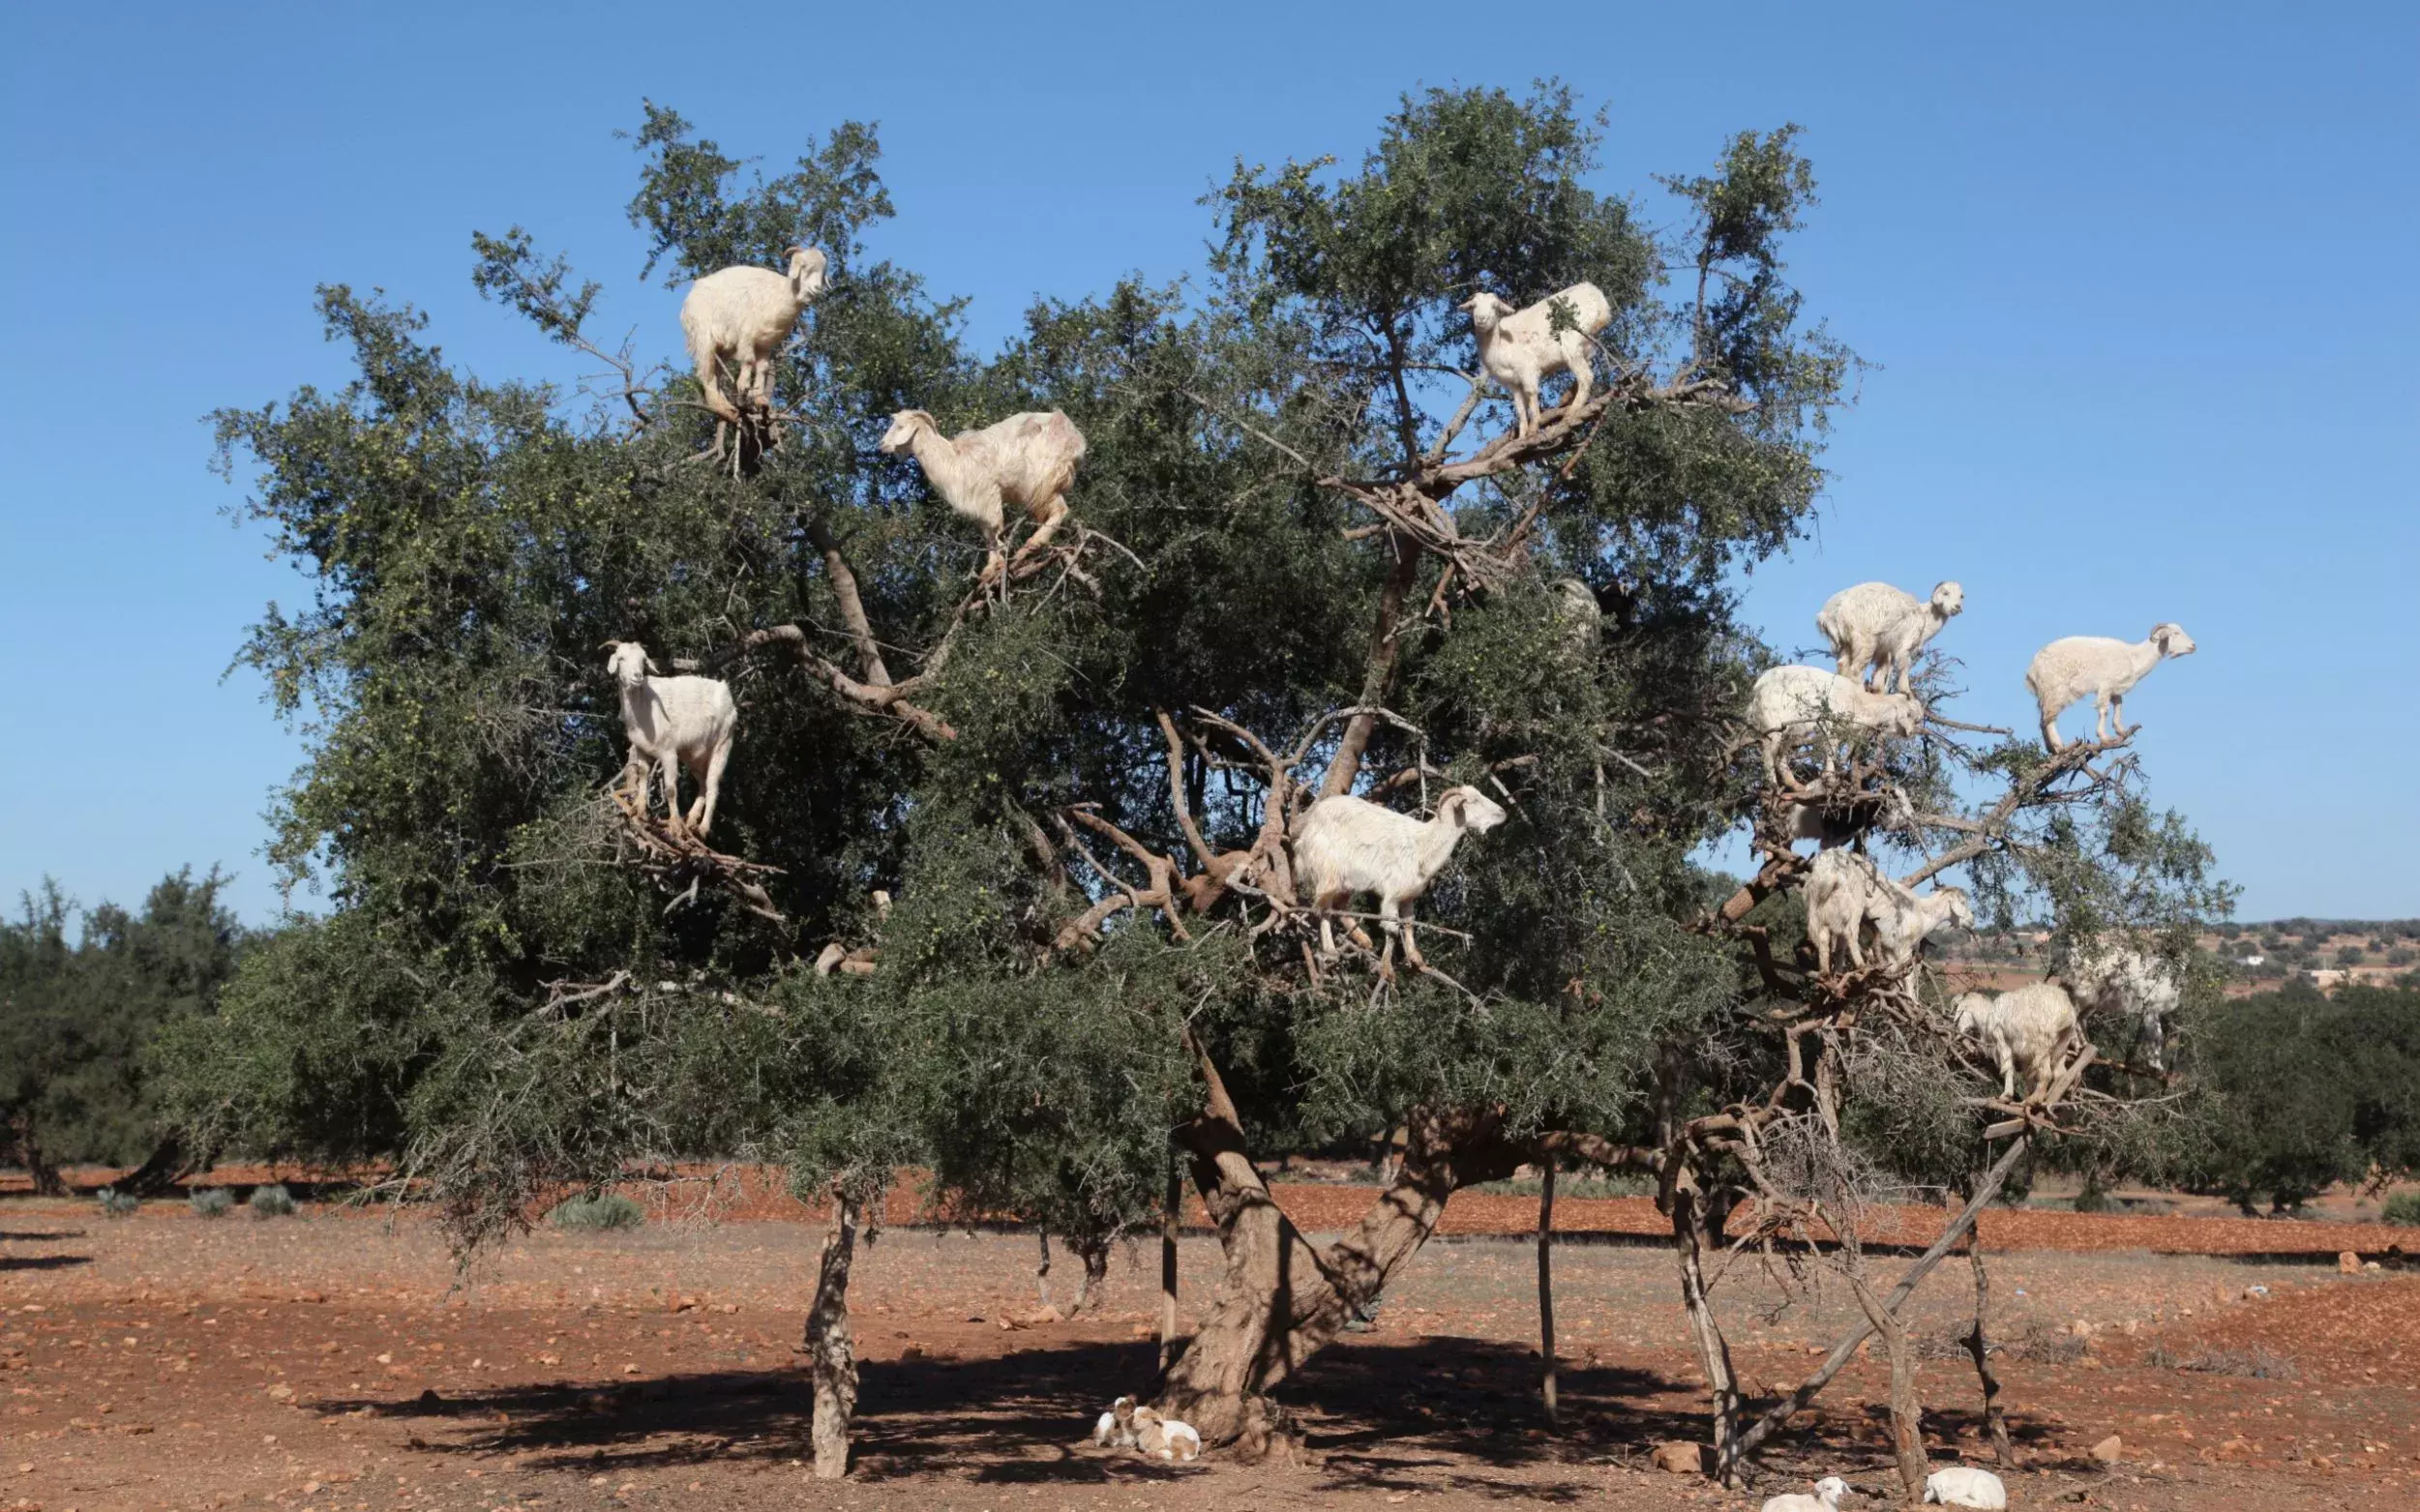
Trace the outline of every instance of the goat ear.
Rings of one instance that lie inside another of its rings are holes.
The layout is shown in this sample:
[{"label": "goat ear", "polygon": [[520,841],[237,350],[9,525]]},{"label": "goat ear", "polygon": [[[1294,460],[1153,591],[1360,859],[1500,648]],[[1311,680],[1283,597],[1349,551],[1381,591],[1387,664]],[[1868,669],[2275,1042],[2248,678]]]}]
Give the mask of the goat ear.
[{"label": "goat ear", "polygon": [[660,668],[650,654],[645,659],[645,667],[648,673],[660,675]]}]

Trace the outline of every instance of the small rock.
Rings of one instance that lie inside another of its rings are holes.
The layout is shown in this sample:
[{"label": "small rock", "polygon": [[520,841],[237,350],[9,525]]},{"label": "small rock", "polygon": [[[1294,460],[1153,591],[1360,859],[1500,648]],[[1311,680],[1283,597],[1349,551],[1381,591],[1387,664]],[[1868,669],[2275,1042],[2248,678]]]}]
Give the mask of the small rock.
[{"label": "small rock", "polygon": [[2122,1459],[2124,1446],[2120,1436],[2113,1434],[2091,1446],[2090,1454],[2092,1459],[2101,1465],[2107,1466],[2115,1465]]},{"label": "small rock", "polygon": [[2269,1288],[2263,1285],[2256,1285],[2245,1288],[2243,1295],[2247,1300],[2266,1297],[2269,1293]]},{"label": "small rock", "polygon": [[2350,1251],[2341,1252],[2338,1258],[2338,1270],[2344,1274],[2359,1274],[2362,1267],[2362,1261],[2357,1253]]},{"label": "small rock", "polygon": [[2374,1260],[2364,1262],[2363,1267],[2364,1272],[2379,1272],[2382,1268],[2380,1262]]},{"label": "small rock", "polygon": [[275,1400],[284,1401],[290,1401],[295,1394],[291,1387],[284,1383],[272,1384],[267,1389],[266,1394]]},{"label": "small rock", "polygon": [[1130,1326],[1130,1338],[1139,1341],[1148,1340],[1155,1336],[1156,1330],[1152,1325],[1145,1323],[1136,1323]]},{"label": "small rock", "polygon": [[1659,1444],[1653,1452],[1652,1460],[1658,1469],[1670,1474],[1696,1475],[1702,1472],[1703,1457],[1701,1447],[1695,1443],[1667,1442]]}]

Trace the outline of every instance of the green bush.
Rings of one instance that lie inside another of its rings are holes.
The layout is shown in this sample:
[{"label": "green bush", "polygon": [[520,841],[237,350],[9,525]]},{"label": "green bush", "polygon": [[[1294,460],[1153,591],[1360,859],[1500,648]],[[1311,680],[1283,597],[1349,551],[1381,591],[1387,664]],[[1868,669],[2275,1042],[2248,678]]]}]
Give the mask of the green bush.
[{"label": "green bush", "polygon": [[140,1200],[131,1194],[121,1193],[113,1188],[105,1187],[98,1193],[98,1200],[105,1216],[115,1218],[131,1217],[140,1211]]},{"label": "green bush", "polygon": [[2420,1227],[2420,1191],[2405,1191],[2388,1198],[2379,1214],[2380,1221],[2388,1224]]},{"label": "green bush", "polygon": [[252,1193],[249,1204],[256,1218],[276,1218],[295,1215],[298,1204],[284,1185],[273,1183],[257,1187]]},{"label": "green bush", "polygon": [[194,1212],[203,1219],[216,1219],[225,1217],[233,1206],[232,1193],[223,1188],[195,1190],[189,1194],[189,1202]]},{"label": "green bush", "polygon": [[558,1228],[582,1230],[611,1230],[638,1228],[643,1221],[643,1211],[636,1201],[617,1194],[583,1194],[567,1200],[552,1210],[551,1221]]}]

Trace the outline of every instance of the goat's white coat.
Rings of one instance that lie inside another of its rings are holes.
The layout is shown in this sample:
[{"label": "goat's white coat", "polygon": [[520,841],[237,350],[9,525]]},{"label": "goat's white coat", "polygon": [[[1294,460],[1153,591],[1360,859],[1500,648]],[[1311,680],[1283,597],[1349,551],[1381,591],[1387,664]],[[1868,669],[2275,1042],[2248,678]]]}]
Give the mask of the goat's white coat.
[{"label": "goat's white coat", "polygon": [[1602,614],[1594,592],[1584,580],[1575,577],[1564,577],[1549,584],[1555,618],[1566,628],[1566,643],[1576,653],[1584,657],[1593,657],[1600,642]]},{"label": "goat's white coat", "polygon": [[1180,1420],[1164,1417],[1150,1408],[1135,1408],[1130,1415],[1134,1446],[1142,1456],[1166,1462],[1185,1463],[1197,1460],[1201,1452],[1201,1440],[1197,1430]]},{"label": "goat's white coat", "polygon": [[[1375,892],[1388,934],[1400,934],[1408,961],[1422,964],[1410,926],[1408,905],[1421,895],[1446,865],[1464,833],[1482,834],[1504,821],[1505,811],[1473,786],[1461,786],[1447,790],[1437,801],[1435,816],[1425,822],[1349,793],[1321,797],[1297,822],[1291,845],[1299,878],[1308,886],[1315,907],[1325,911],[1341,906],[1354,893]],[[1323,945],[1331,955],[1335,948],[1330,922],[1322,917]]]},{"label": "goat's white coat", "polygon": [[2106,637],[2068,637],[2048,643],[2034,656],[2026,673],[2026,685],[2038,701],[2044,744],[2054,753],[2064,746],[2054,726],[2059,713],[2088,695],[2096,699],[2096,740],[2109,740],[2112,716],[2120,738],[2133,734],[2123,722],[2122,697],[2165,658],[2191,655],[2197,647],[2179,625],[2166,621],[2154,627],[2144,642],[2129,642]]},{"label": "goat's white coat", "polygon": [[721,782],[736,734],[736,704],[727,684],[704,676],[653,676],[654,665],[639,641],[613,641],[607,667],[619,687],[622,718],[630,743],[625,767],[616,786],[626,791],[635,786],[641,809],[644,810],[646,775],[651,768],[662,780],[668,814],[677,828],[684,818],[677,797],[677,771],[685,766],[701,789],[685,819],[701,838],[709,833]]},{"label": "goat's white coat", "polygon": [[990,559],[986,576],[1000,564],[1005,503],[1026,508],[1037,526],[1020,552],[1040,548],[1057,532],[1068,510],[1064,495],[1087,450],[1086,438],[1067,416],[1060,411],[1019,413],[989,427],[944,438],[929,411],[910,409],[897,412],[879,445],[883,454],[911,453],[922,467],[932,487],[952,511],[982,527]]},{"label": "goat's white coat", "polygon": [[2069,987],[2079,1011],[2133,1019],[2137,1024],[2137,1042],[2147,1048],[2147,1063],[2154,1072],[2163,1070],[2167,1023],[2181,1001],[2181,987],[2175,969],[2167,960],[2127,944],[2108,942],[2082,951],[2059,965],[2055,975]]},{"label": "goat's white coat", "polygon": [[1981,1509],[1985,1512],[2005,1512],[2007,1501],[2005,1489],[1999,1478],[1990,1471],[1972,1467],[1954,1466],[1932,1472],[1927,1479],[1924,1502]]},{"label": "goat's white coat", "polygon": [[1909,964],[1926,938],[1945,927],[1971,928],[1975,917],[1964,891],[1944,885],[1920,895],[1883,875],[1868,857],[1843,848],[1827,848],[1814,857],[1804,891],[1808,934],[1815,949],[1819,973],[1831,972],[1834,954],[1844,950],[1852,965],[1862,968],[1867,963],[1862,932],[1870,923],[1884,962],[1897,968]]},{"label": "goat's white coat", "polygon": [[786,274],[747,265],[725,268],[695,281],[684,299],[679,316],[704,401],[724,425],[735,425],[741,420],[740,408],[722,393],[721,371],[726,365],[733,371],[733,388],[741,400],[762,413],[771,410],[772,359],[791,334],[804,309],[824,289],[827,259],[819,249],[792,247]]},{"label": "goat's white coat", "polygon": [[1850,1487],[1839,1477],[1825,1477],[1816,1483],[1813,1495],[1787,1494],[1768,1498],[1762,1504],[1761,1512],[1839,1512],[1841,1500],[1847,1496]]},{"label": "goat's white coat", "polygon": [[1091,1441],[1099,1447],[1128,1448],[1136,1446],[1136,1436],[1131,1422],[1137,1407],[1131,1397],[1121,1396],[1115,1401],[1109,1410],[1102,1413],[1096,1421]]},{"label": "goat's white coat", "polygon": [[[1603,293],[1592,282],[1580,282],[1517,311],[1505,300],[1491,292],[1480,292],[1457,307],[1471,313],[1481,368],[1510,392],[1516,411],[1516,435],[1528,436],[1539,424],[1541,388],[1545,377],[1557,371],[1569,371],[1574,385],[1565,407],[1571,410],[1587,400],[1593,384],[1589,339],[1610,324],[1611,308]],[[1555,332],[1551,311],[1557,301],[1565,303],[1575,326]]]},{"label": "goat's white coat", "polygon": [[2001,1072],[2003,1097],[2017,1097],[2020,1079],[2029,1093],[2040,1090],[2069,1046],[2081,1038],[2076,1006],[2064,989],[2052,982],[2041,982],[2001,993],[1968,993],[1956,999],[1955,1028],[1957,1034],[1974,1039],[1992,1052]]},{"label": "goat's white coat", "polygon": [[1817,629],[1827,637],[1838,661],[1838,675],[1856,678],[1872,692],[1907,692],[1907,674],[1918,652],[1952,618],[1962,611],[1962,585],[1951,580],[1937,584],[1928,600],[1920,600],[1890,584],[1874,580],[1841,590],[1826,602],[1816,616]]},{"label": "goat's white coat", "polygon": [[1925,715],[1922,705],[1908,694],[1871,694],[1857,680],[1811,666],[1785,666],[1769,668],[1756,679],[1747,710],[1748,728],[1761,745],[1767,779],[1780,786],[1785,754],[1821,738],[1826,773],[1837,769],[1837,743],[1826,736],[1826,727],[1866,730],[1907,738],[1920,732]]}]

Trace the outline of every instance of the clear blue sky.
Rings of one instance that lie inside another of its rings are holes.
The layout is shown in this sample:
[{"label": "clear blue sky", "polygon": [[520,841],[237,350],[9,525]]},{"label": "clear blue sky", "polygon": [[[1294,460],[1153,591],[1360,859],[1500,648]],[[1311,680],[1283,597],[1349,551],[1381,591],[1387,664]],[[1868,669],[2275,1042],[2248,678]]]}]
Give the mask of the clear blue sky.
[{"label": "clear blue sky", "polygon": [[2420,916],[2420,875],[2407,863],[2420,598],[2420,310],[2409,282],[2420,228],[2420,12],[2408,6],[1604,6],[1563,12],[1235,5],[1216,7],[13,7],[1,22],[0,304],[10,358],[0,388],[0,631],[14,650],[0,899],[51,874],[81,898],[134,901],[165,868],[225,862],[250,918],[275,910],[261,814],[299,757],[248,673],[220,679],[249,621],[300,585],[219,513],[240,496],[206,474],[205,411],[344,377],[309,309],[316,281],[381,286],[427,308],[450,355],[487,373],[560,371],[554,353],[468,286],[468,233],[521,222],[610,285],[604,319],[674,350],[676,295],[638,281],[626,128],[645,96],[676,106],[730,150],[786,161],[804,134],[849,117],[879,120],[898,216],[878,248],[972,301],[974,335],[997,341],[1034,294],[1078,297],[1133,269],[1159,279],[1197,267],[1207,218],[1195,200],[1234,161],[1359,153],[1398,92],[1421,83],[1508,84],[1557,74],[1611,113],[1604,187],[1668,214],[1649,175],[1707,167],[1725,133],[1801,122],[1825,200],[1793,261],[1810,307],[1878,368],[1839,426],[1820,528],[1795,556],[1753,577],[1749,608],[1778,645],[1808,645],[1821,599],[1849,581],[1962,579],[1969,608],[1941,642],[1966,660],[1965,717],[2022,722],[2026,658],[2051,637],[2185,623],[2202,651],[2158,669],[2131,701],[2157,798],[2192,815],[2245,890],[2244,915]]}]

